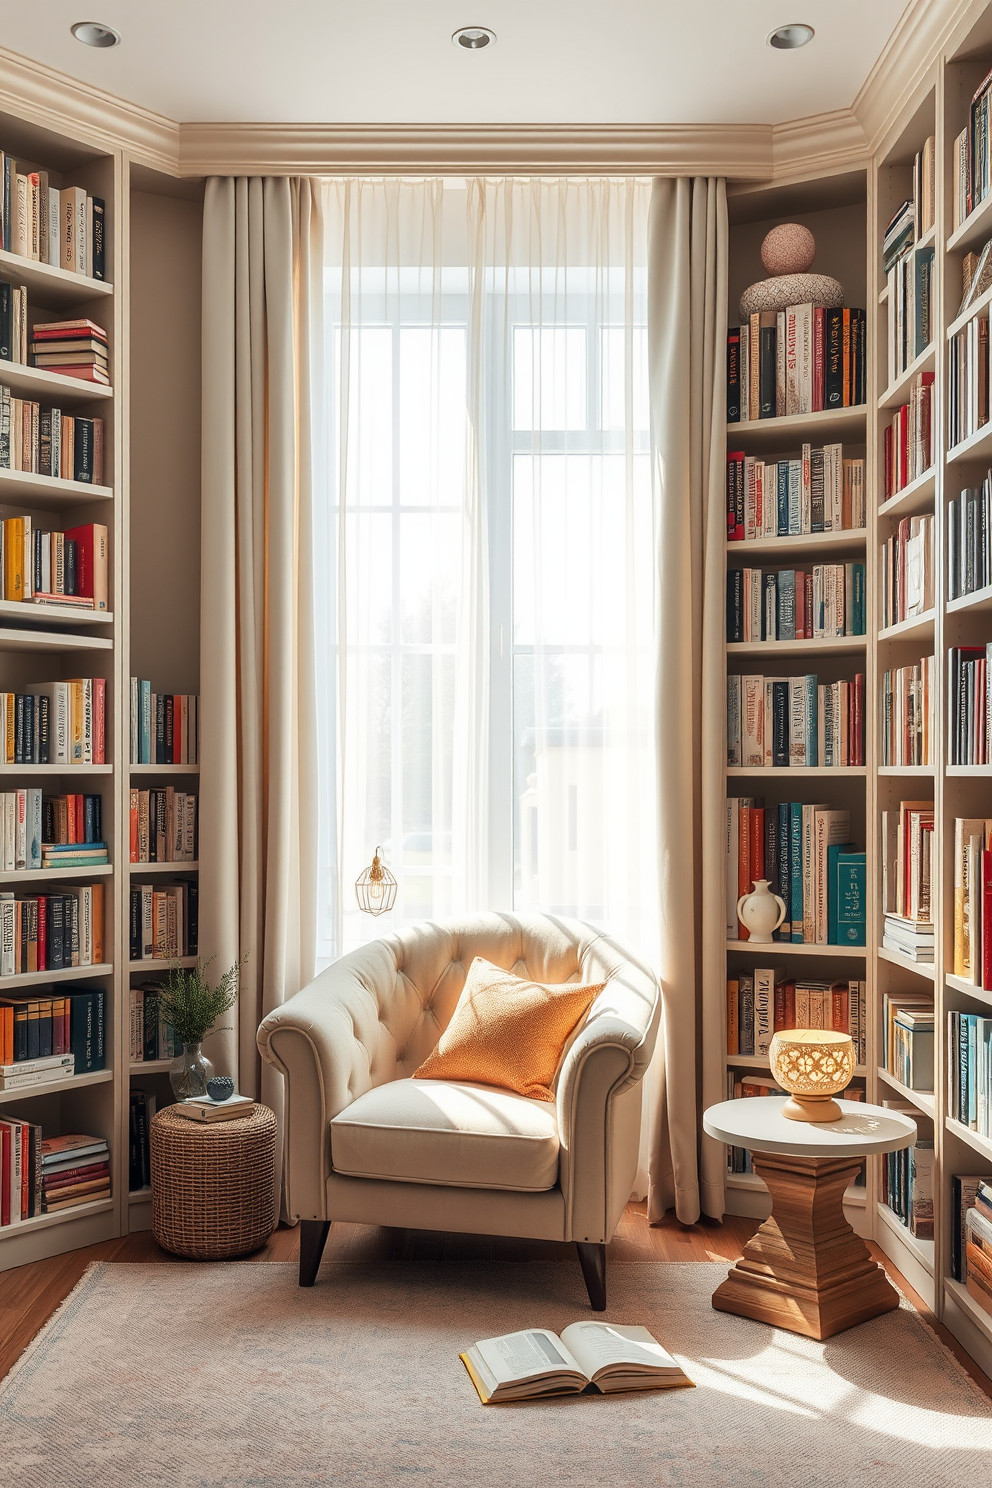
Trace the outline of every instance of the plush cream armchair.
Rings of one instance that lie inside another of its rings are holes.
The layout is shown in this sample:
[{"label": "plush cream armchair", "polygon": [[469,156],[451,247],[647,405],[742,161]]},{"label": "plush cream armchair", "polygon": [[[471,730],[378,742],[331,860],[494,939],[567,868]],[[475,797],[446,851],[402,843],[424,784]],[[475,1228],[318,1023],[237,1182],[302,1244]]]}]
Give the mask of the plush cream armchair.
[{"label": "plush cream armchair", "polygon": [[[332,1220],[424,1229],[575,1241],[593,1309],[606,1308],[606,1249],[629,1197],[636,1170],[641,1114],[641,1080],[654,1051],[660,1013],[659,987],[653,974],[604,935],[582,923],[553,917],[486,914],[453,924],[424,923],[405,928],[342,958],[261,1022],[257,1039],[262,1056],[284,1075],[286,1099],[284,1157],[288,1208],[301,1222],[300,1286],[313,1285]],[[565,1050],[555,1081],[554,1105],[483,1085],[412,1079],[452,1016],[470,964],[476,955],[519,975],[547,982],[606,982]]]}]

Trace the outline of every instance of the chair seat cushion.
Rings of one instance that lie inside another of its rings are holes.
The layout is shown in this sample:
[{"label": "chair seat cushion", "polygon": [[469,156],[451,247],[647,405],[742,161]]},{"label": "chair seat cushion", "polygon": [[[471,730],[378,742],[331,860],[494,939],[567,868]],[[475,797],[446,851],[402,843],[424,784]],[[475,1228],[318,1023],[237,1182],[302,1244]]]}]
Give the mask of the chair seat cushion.
[{"label": "chair seat cushion", "polygon": [[382,1084],[361,1096],[330,1122],[332,1165],[336,1172],[353,1176],[450,1186],[523,1191],[547,1191],[557,1183],[559,1147],[556,1106],[493,1087],[445,1081],[403,1079]]}]

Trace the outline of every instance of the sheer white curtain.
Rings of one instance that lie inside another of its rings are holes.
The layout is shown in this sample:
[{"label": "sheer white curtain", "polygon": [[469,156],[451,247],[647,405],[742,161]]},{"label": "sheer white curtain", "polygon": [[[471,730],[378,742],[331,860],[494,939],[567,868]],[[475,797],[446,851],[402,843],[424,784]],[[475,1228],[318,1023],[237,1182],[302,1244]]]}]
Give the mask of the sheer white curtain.
[{"label": "sheer white curtain", "polygon": [[[320,434],[315,531],[320,780],[317,955],[326,959],[403,921],[479,908],[541,910],[587,918],[658,964],[658,898],[654,710],[658,604],[648,431],[646,265],[650,183],[632,180],[337,181],[325,183],[325,424]],[[378,844],[399,883],[395,910],[378,921],[358,914],[352,884]]]}]

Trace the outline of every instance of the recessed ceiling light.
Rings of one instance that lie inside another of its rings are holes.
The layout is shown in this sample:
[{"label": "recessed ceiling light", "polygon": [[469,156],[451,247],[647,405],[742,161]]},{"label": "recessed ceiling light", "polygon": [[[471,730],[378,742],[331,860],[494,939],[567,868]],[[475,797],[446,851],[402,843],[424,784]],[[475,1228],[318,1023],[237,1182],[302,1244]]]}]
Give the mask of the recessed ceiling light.
[{"label": "recessed ceiling light", "polygon": [[497,38],[494,32],[486,28],[478,27],[463,27],[452,34],[452,42],[459,47],[471,50],[481,49],[495,43]]},{"label": "recessed ceiling light", "polygon": [[776,49],[796,49],[804,46],[812,40],[815,34],[814,29],[806,23],[794,23],[782,26],[771,32],[767,38],[767,44]]},{"label": "recessed ceiling light", "polygon": [[71,28],[71,33],[77,40],[86,45],[97,48],[109,48],[121,43],[121,35],[113,29],[100,23],[89,21],[74,23]]}]

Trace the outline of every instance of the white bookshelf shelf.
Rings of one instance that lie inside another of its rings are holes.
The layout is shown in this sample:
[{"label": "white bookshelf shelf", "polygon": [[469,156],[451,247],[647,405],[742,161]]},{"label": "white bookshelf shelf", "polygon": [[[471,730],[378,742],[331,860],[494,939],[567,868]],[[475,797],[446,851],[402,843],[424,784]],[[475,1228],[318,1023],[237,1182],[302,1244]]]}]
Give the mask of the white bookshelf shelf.
[{"label": "white bookshelf shelf", "polygon": [[199,774],[200,764],[132,764],[128,766],[129,771],[132,776],[191,775]]},{"label": "white bookshelf shelf", "polygon": [[77,764],[10,764],[0,765],[0,781],[6,776],[29,777],[33,776],[56,777],[66,775],[91,775],[96,776],[113,774],[113,766],[108,764]]},{"label": "white bookshelf shelf", "polygon": [[955,1302],[984,1336],[986,1342],[992,1345],[992,1317],[968,1292],[966,1284],[948,1276],[944,1280],[944,1286]]},{"label": "white bookshelf shelf", "polygon": [[114,969],[113,964],[105,962],[88,966],[45,970],[17,974],[12,976],[0,977],[0,994],[22,987],[28,987],[42,983],[59,983],[111,975]]},{"label": "white bookshelf shelf", "polygon": [[42,881],[54,883],[60,880],[67,881],[108,876],[112,874],[114,869],[112,864],[65,868],[60,869],[46,868],[5,872],[0,872],[0,884],[16,884],[22,882],[37,882]]},{"label": "white bookshelf shelf", "polygon": [[949,341],[964,328],[970,321],[986,312],[992,303],[992,288],[985,291],[979,296],[958,316],[951,323],[948,327],[946,333],[947,340]]},{"label": "white bookshelf shelf", "polygon": [[0,363],[0,383],[9,387],[16,395],[37,400],[41,399],[50,400],[60,407],[74,406],[113,399],[113,389],[106,385],[51,372],[44,369],[20,363],[5,361]]},{"label": "white bookshelf shelf", "polygon": [[949,614],[974,613],[985,613],[992,610],[992,584],[962,596],[947,601],[946,609]]},{"label": "white bookshelf shelf", "polygon": [[0,250],[0,270],[4,277],[26,286],[29,292],[29,300],[52,308],[83,304],[87,301],[104,297],[108,298],[108,314],[111,309],[109,298],[115,293],[112,283],[73,273],[56,266],[29,260],[10,252]]},{"label": "white bookshelf shelf", "polygon": [[133,973],[156,973],[163,974],[178,961],[181,966],[188,969],[194,968],[198,963],[198,959],[195,955],[179,958],[161,958],[137,960],[131,960],[127,963],[129,971]]},{"label": "white bookshelf shelf", "polygon": [[42,1096],[49,1096],[82,1089],[111,1082],[114,1077],[114,1069],[104,1069],[45,1083],[7,1090],[0,1090],[0,1103],[7,1103],[32,1099]]},{"label": "white bookshelf shelf", "polygon": [[908,1226],[904,1224],[890,1207],[882,1201],[877,1201],[877,1213],[887,1227],[895,1236],[915,1257],[932,1278],[934,1274],[935,1264],[935,1240],[926,1240],[913,1235]]},{"label": "white bookshelf shelf", "polygon": [[946,459],[949,464],[964,462],[982,462],[988,460],[992,454],[992,423],[987,423],[966,439],[947,451]]},{"label": "white bookshelf shelf", "polygon": [[957,229],[951,233],[946,242],[946,251],[949,255],[957,250],[966,250],[986,240],[992,233],[992,193],[979,203]]},{"label": "white bookshelf shelf", "polygon": [[861,405],[813,413],[738,422],[727,425],[728,448],[733,450],[738,442],[751,445],[764,439],[781,445],[782,441],[791,439],[798,445],[804,442],[823,443],[858,439],[863,444],[867,405]]},{"label": "white bookshelf shelf", "polygon": [[947,765],[944,773],[950,778],[987,778],[992,777],[992,766],[986,765]]},{"label": "white bookshelf shelf", "polygon": [[199,867],[198,861],[186,862],[133,862],[129,864],[131,875],[155,874],[160,873],[167,874],[172,873],[198,871]]},{"label": "white bookshelf shelf", "polygon": [[769,654],[776,655],[831,655],[862,652],[866,647],[867,641],[865,635],[803,640],[774,640],[728,643],[726,647],[728,656]]},{"label": "white bookshelf shelf", "polygon": [[932,340],[930,344],[882,394],[877,401],[879,410],[894,408],[908,402],[913,381],[921,373],[933,370],[935,358],[935,347]]},{"label": "white bookshelf shelf", "polygon": [[892,965],[896,966],[920,976],[932,982],[935,978],[935,969],[933,963],[921,962],[914,961],[898,952],[879,946],[877,953],[878,957]]},{"label": "white bookshelf shelf", "polygon": [[[0,625],[0,651],[22,652],[37,651],[102,650],[110,652],[113,648],[112,638],[78,632],[73,634],[47,630],[17,629]],[[30,607],[16,606],[20,610]]]},{"label": "white bookshelf shelf", "polygon": [[992,1163],[992,1138],[983,1136],[973,1131],[955,1118],[949,1116],[944,1118],[946,1130],[970,1146],[987,1161]]},{"label": "white bookshelf shelf", "polygon": [[147,1074],[167,1073],[171,1068],[173,1060],[167,1059],[150,1061],[132,1061],[129,1066],[129,1074],[133,1076]]},{"label": "white bookshelf shelf", "polygon": [[[726,1059],[726,1067],[734,1069],[751,1069],[770,1072],[770,1064],[768,1058],[761,1056],[727,1054]],[[866,1067],[858,1064],[854,1070],[854,1078],[864,1078],[867,1073]]]},{"label": "white bookshelf shelf", "polygon": [[139,1189],[129,1191],[128,1196],[128,1200],[129,1206],[144,1203],[150,1203],[152,1198],[152,1190],[150,1186],[146,1186]]},{"label": "white bookshelf shelf", "polygon": [[761,767],[731,766],[726,769],[727,778],[768,777],[825,778],[843,777],[862,778],[866,775],[866,766],[765,766]]},{"label": "white bookshelf shelf", "polygon": [[106,1197],[90,1203],[83,1203],[54,1213],[44,1214],[22,1221],[17,1225],[10,1225],[0,1228],[0,1248],[7,1241],[13,1241],[32,1232],[50,1228],[107,1212],[114,1208],[114,1201],[112,1197]]},{"label": "white bookshelf shelf", "polygon": [[958,993],[967,996],[988,1006],[992,1006],[992,990],[983,989],[966,980],[948,972],[944,978],[945,986]]},{"label": "white bookshelf shelf", "polygon": [[50,605],[37,605],[27,602],[0,600],[0,619],[15,619],[34,624],[55,623],[73,625],[97,624],[104,625],[113,625],[114,617],[111,612]]},{"label": "white bookshelf shelf", "polygon": [[[113,500],[114,493],[111,487],[61,479],[37,474],[0,468],[0,505],[15,504],[19,507],[26,506],[43,510],[60,511],[75,505],[89,505]],[[3,364],[0,362],[0,384],[4,381]]]},{"label": "white bookshelf shelf", "polygon": [[926,510],[933,505],[936,486],[936,469],[932,466],[928,470],[883,502],[878,509],[878,517],[902,517]]},{"label": "white bookshelf shelf", "polygon": [[878,1066],[877,1073],[879,1079],[908,1102],[916,1106],[921,1112],[932,1120],[936,1117],[935,1098],[933,1092],[923,1092],[914,1090],[906,1085],[882,1066]]},{"label": "white bookshelf shelf", "polygon": [[809,552],[818,552],[825,546],[844,551],[859,552],[864,550],[866,542],[866,531],[863,527],[833,531],[761,538],[744,541],[728,541],[726,545],[728,556],[739,556],[746,560],[756,554],[779,554],[783,562],[789,561],[789,555],[804,555]]},{"label": "white bookshelf shelf", "polygon": [[877,768],[878,776],[895,778],[902,777],[910,778],[917,777],[934,777],[934,765],[922,765],[902,766],[882,765]]},{"label": "white bookshelf shelf", "polygon": [[727,951],[742,951],[757,955],[808,956],[858,958],[865,959],[867,952],[865,946],[842,946],[786,942],[756,943],[750,940],[727,940]]},{"label": "white bookshelf shelf", "polygon": [[935,611],[932,609],[918,616],[914,616],[890,626],[880,629],[878,633],[879,642],[898,640],[904,641],[924,638],[932,632],[935,620]]}]

